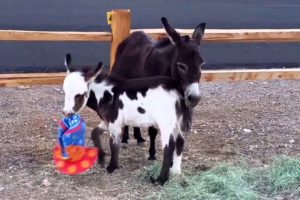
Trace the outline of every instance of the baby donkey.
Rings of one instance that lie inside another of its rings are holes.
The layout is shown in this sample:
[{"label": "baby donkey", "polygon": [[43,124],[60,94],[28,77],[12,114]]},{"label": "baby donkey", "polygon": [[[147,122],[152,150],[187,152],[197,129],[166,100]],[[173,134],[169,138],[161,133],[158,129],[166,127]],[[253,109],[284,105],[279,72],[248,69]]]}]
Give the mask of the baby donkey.
[{"label": "baby donkey", "polygon": [[[80,110],[86,105],[97,111],[102,121],[99,127],[103,130],[108,130],[110,134],[110,141],[111,159],[106,171],[112,173],[118,166],[118,156],[121,142],[120,139],[122,132],[122,128],[126,125],[142,127],[154,126],[160,130],[163,153],[163,162],[159,177],[155,180],[162,184],[168,179],[170,170],[174,173],[181,173],[181,161],[184,142],[182,134],[190,129],[192,113],[192,109],[187,106],[184,97],[184,89],[178,82],[168,77],[155,77],[139,79],[132,79],[126,80],[102,73],[102,63],[99,63],[97,67],[78,70],[70,70],[65,79],[63,84],[63,88],[65,93],[65,105],[63,110],[66,115],[81,111]],[[92,136],[93,142],[101,148],[100,137],[96,138]],[[69,58],[65,64],[69,67]],[[133,96],[136,98],[128,98]]]}]

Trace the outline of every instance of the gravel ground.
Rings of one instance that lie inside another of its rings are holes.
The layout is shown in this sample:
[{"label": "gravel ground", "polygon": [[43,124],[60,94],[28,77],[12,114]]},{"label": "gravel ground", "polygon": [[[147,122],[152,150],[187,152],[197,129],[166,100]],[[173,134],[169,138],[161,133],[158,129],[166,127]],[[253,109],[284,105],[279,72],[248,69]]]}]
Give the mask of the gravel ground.
[{"label": "gravel ground", "polygon": [[[147,195],[160,190],[162,186],[155,186],[142,180],[138,177],[151,162],[147,160],[149,143],[138,146],[132,138],[127,149],[122,149],[120,155],[120,163],[121,167],[112,174],[107,174],[104,168],[98,165],[82,175],[70,176],[61,175],[55,171],[52,160],[52,149],[56,141],[56,133],[57,121],[60,116],[63,103],[63,93],[60,86],[45,86],[41,87],[34,87],[0,88],[0,147],[0,199],[42,199],[46,200],[55,199],[142,199]],[[195,110],[193,130],[186,138],[186,143],[183,160],[183,169],[195,172],[223,163],[246,163],[251,166],[264,167],[268,165],[274,156],[281,155],[300,156],[300,81],[266,81],[256,82],[205,84],[201,87],[203,98]],[[91,145],[88,132],[100,122],[97,116],[87,108],[81,115],[87,120],[88,131],[87,145]],[[161,161],[161,143],[157,140],[158,160]],[[105,148],[108,152],[108,138],[106,134],[105,139]],[[148,139],[145,132],[144,137]]]}]

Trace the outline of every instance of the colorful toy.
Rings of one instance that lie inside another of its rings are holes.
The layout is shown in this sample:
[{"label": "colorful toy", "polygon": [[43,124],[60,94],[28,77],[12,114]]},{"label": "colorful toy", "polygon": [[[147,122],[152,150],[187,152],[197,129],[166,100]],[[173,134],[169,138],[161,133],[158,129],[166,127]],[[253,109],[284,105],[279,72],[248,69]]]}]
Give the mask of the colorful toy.
[{"label": "colorful toy", "polygon": [[56,169],[60,172],[64,174],[72,175],[79,174],[86,171],[94,165],[97,159],[98,153],[97,148],[84,147],[85,141],[85,135],[86,125],[84,121],[79,115],[75,114],[68,117],[64,117],[59,123],[58,132],[58,142],[55,146],[53,150],[53,158]]}]

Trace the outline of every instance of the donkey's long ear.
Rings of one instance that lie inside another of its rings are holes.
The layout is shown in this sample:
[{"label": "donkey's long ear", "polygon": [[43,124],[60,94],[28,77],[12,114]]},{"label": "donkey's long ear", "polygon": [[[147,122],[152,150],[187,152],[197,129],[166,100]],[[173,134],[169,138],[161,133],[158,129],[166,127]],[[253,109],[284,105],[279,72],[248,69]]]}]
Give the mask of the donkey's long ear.
[{"label": "donkey's long ear", "polygon": [[102,70],[102,66],[103,66],[102,62],[99,62],[97,66],[97,67],[90,68],[84,75],[85,79],[85,81],[90,82],[94,81],[101,72]]},{"label": "donkey's long ear", "polygon": [[174,43],[179,43],[181,40],[181,38],[178,32],[172,27],[170,25],[168,22],[168,20],[164,17],[162,17],[161,20],[164,27],[167,33],[173,42]]},{"label": "donkey's long ear", "polygon": [[64,62],[65,68],[66,66],[67,73],[70,73],[70,71],[71,73],[70,66],[72,59],[70,54],[66,54]]},{"label": "donkey's long ear", "polygon": [[195,29],[193,33],[192,38],[193,39],[198,43],[199,46],[200,44],[202,39],[205,31],[206,23],[202,23],[198,25]]}]

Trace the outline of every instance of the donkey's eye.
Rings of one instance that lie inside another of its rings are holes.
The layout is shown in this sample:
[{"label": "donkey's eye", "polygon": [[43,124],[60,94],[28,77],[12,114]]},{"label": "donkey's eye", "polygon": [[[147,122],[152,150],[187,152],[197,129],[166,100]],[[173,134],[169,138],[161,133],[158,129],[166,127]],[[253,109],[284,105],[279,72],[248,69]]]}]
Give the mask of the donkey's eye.
[{"label": "donkey's eye", "polygon": [[75,97],[75,104],[73,108],[74,111],[77,112],[82,107],[84,102],[84,98],[85,94],[77,94]]},{"label": "donkey's eye", "polygon": [[186,72],[188,69],[188,67],[185,63],[177,62],[178,69],[183,72]]},{"label": "donkey's eye", "polygon": [[78,94],[75,96],[75,100],[78,99],[80,99],[84,97],[84,95]]},{"label": "donkey's eye", "polygon": [[75,97],[75,99],[84,98],[82,97],[87,97],[87,93],[85,92],[82,94],[77,94]]}]

